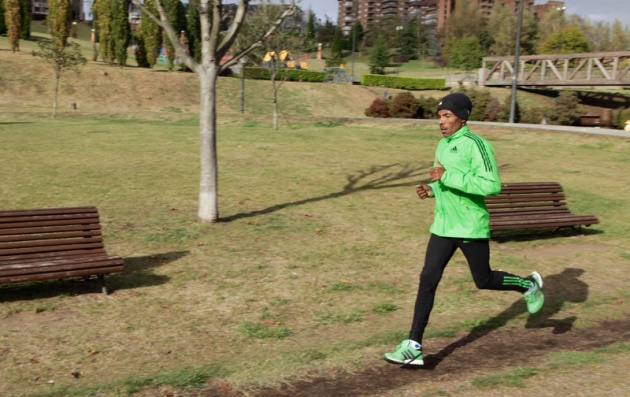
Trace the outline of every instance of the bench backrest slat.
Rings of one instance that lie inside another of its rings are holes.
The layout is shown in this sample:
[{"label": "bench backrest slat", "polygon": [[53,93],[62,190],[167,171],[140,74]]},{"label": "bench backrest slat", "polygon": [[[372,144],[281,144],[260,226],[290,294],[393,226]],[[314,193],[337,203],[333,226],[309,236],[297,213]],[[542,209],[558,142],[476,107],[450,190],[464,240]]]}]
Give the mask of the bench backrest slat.
[{"label": "bench backrest slat", "polygon": [[0,264],[2,268],[12,264],[39,262],[47,260],[53,260],[61,257],[64,258],[82,258],[94,256],[99,257],[106,255],[105,249],[90,249],[88,250],[84,250],[66,251],[62,253],[58,252],[41,252],[2,257],[0,259]]},{"label": "bench backrest slat", "polygon": [[0,211],[0,263],[35,257],[53,257],[61,255],[71,255],[74,251],[79,252],[94,251],[100,253],[104,253],[104,248],[99,217],[96,207],[72,207],[70,208],[52,208],[44,209]]},{"label": "bench backrest slat", "polygon": [[86,234],[97,232],[100,234],[101,226],[96,222],[95,224],[68,225],[60,226],[53,226],[44,228],[36,226],[35,227],[19,228],[12,228],[4,229],[0,228],[0,242],[15,241],[22,239],[27,239],[28,235],[32,235],[33,238],[38,235],[44,236],[53,235],[56,233],[73,232],[85,233]]},{"label": "bench backrest slat", "polygon": [[571,213],[566,202],[566,198],[562,186],[557,182],[519,182],[515,183],[503,183],[501,191],[498,195],[484,197],[490,216],[490,227],[492,231],[532,228],[557,228],[567,226],[590,225],[598,222],[597,218],[591,215],[585,216],[576,215]]},{"label": "bench backrest slat", "polygon": [[28,254],[33,252],[52,251],[71,251],[79,249],[102,248],[103,246],[103,239],[99,237],[95,238],[70,239],[56,240],[39,240],[15,243],[0,244],[0,258],[11,255]]},{"label": "bench backrest slat", "polygon": [[69,225],[81,225],[98,224],[99,222],[98,216],[67,216],[69,217],[61,216],[23,217],[19,218],[15,217],[2,217],[0,214],[0,230],[16,230],[34,227],[47,227]]},{"label": "bench backrest slat", "polygon": [[562,201],[566,199],[564,194],[551,193],[543,194],[521,194],[505,193],[501,193],[497,196],[488,196],[486,200],[487,203],[517,202],[525,202],[548,201]]}]

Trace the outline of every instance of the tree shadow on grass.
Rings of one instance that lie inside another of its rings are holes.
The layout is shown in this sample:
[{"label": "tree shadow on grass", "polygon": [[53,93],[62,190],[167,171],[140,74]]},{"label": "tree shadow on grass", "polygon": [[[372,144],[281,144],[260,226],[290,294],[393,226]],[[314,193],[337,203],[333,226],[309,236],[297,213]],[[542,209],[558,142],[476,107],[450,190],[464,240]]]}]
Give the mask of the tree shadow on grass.
[{"label": "tree shadow on grass", "polygon": [[[528,317],[525,328],[550,328],[553,334],[562,334],[570,331],[577,317],[571,316],[561,319],[552,318],[561,311],[566,302],[585,302],[588,297],[588,284],[578,279],[585,271],[577,268],[567,268],[563,272],[543,278],[543,290],[545,294],[545,303],[542,309],[537,313]],[[425,365],[421,367],[410,367],[409,369],[433,370],[445,359],[455,351],[491,334],[495,330],[504,327],[509,321],[518,316],[526,313],[526,303],[520,298],[504,311],[473,328],[467,335],[450,344],[437,353],[425,356]]]},{"label": "tree shadow on grass", "polygon": [[[101,293],[100,283],[96,277],[76,278],[49,280],[0,285],[0,302],[21,301],[51,298],[63,295],[79,295],[91,293]],[[105,275],[106,282],[110,293],[114,293],[118,290],[132,289],[165,284],[170,278],[166,276],[154,274],[153,269],[167,264],[187,255],[189,251],[177,251],[147,256],[124,258],[125,271],[118,273],[113,273]]]},{"label": "tree shadow on grass", "polygon": [[320,196],[279,204],[260,210],[232,215],[221,219],[220,222],[230,222],[245,218],[253,217],[272,213],[290,207],[294,207],[315,202],[347,196],[352,194],[370,190],[376,190],[417,185],[419,183],[428,183],[428,169],[432,166],[432,162],[424,162],[423,165],[412,166],[411,164],[403,164],[397,163],[373,166],[367,170],[359,170],[352,174],[346,176],[346,183],[340,191],[335,192]]}]

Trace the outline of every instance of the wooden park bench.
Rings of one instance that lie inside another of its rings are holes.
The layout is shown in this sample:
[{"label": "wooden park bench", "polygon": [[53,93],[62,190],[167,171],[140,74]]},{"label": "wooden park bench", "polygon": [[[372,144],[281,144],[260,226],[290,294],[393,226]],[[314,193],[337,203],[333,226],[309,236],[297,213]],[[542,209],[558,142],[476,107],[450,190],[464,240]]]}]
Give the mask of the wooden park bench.
[{"label": "wooden park bench", "polygon": [[110,256],[105,252],[97,207],[72,207],[70,208],[61,208],[5,210],[0,211],[0,283],[11,283],[75,277],[88,278],[94,274],[101,282],[103,294],[108,294],[104,274],[124,271],[123,258],[116,256]]},{"label": "wooden park bench", "polygon": [[498,195],[485,197],[486,204],[490,215],[490,227],[491,231],[540,228],[551,228],[554,232],[563,227],[579,227],[583,225],[588,226],[599,223],[598,219],[592,215],[574,215],[568,208],[562,186],[556,182],[520,182],[518,183],[503,183],[501,191]]}]

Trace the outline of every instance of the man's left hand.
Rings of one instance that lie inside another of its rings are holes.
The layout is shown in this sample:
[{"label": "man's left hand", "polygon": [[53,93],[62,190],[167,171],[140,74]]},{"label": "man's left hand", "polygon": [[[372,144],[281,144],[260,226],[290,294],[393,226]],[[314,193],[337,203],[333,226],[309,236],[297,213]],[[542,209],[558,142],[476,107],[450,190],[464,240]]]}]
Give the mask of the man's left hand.
[{"label": "man's left hand", "polygon": [[436,162],[437,166],[430,169],[430,178],[433,182],[437,181],[441,179],[445,171],[445,169],[436,158]]}]

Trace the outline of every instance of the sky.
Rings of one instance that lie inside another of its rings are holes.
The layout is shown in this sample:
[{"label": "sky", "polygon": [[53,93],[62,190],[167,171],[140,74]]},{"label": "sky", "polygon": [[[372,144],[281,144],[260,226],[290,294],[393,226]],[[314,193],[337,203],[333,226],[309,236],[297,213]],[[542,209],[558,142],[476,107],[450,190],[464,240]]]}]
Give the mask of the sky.
[{"label": "sky", "polygon": [[[564,0],[567,14],[575,14],[587,18],[593,22],[603,21],[612,23],[616,18],[625,25],[630,28],[630,0]],[[337,21],[337,0],[302,0],[300,4],[304,10],[312,9],[315,13],[318,19],[324,20],[327,14],[336,25]],[[547,0],[536,0],[534,4],[545,4]]]}]

